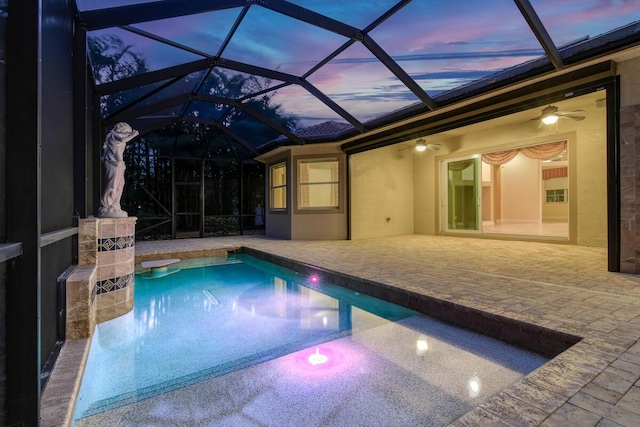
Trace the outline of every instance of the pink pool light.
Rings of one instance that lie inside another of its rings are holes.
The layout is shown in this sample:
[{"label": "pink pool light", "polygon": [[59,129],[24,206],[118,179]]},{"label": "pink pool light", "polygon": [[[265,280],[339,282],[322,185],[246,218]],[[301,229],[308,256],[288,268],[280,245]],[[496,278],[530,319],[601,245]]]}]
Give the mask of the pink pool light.
[{"label": "pink pool light", "polygon": [[[320,347],[312,347],[288,355],[278,360],[281,362],[279,366],[283,375],[290,376],[297,379],[314,381],[314,385],[318,385],[318,381],[326,381],[343,376],[355,370],[358,372],[367,370],[367,363],[366,358],[358,348],[348,343],[343,343],[333,341],[324,343]],[[316,352],[321,356],[327,357],[323,363],[314,364],[313,362],[320,359],[316,356]]]},{"label": "pink pool light", "polygon": [[317,365],[326,363],[328,360],[328,356],[321,354],[318,347],[316,347],[315,352],[316,353],[314,353],[308,357],[308,361],[313,365]]},{"label": "pink pool light", "polygon": [[314,274],[309,277],[309,283],[313,284],[314,285],[318,284],[320,279],[319,280],[319,276]]}]

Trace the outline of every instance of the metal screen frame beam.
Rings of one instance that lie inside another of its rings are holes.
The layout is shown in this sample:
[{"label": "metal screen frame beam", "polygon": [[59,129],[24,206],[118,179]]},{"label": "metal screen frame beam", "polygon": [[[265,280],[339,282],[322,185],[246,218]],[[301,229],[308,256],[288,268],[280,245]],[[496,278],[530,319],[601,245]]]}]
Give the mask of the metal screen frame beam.
[{"label": "metal screen frame beam", "polygon": [[139,23],[195,14],[246,6],[247,0],[218,0],[214,1],[204,0],[166,0],[147,3],[84,11],[79,14],[84,23],[88,31]]},{"label": "metal screen frame beam", "polygon": [[117,93],[123,91],[132,89],[161,81],[183,77],[194,72],[202,71],[212,66],[212,59],[203,59],[175,66],[136,75],[107,83],[100,84],[96,86],[96,93],[101,96]]},{"label": "metal screen frame beam", "polygon": [[564,67],[564,63],[559,51],[538,16],[535,10],[530,3],[529,0],[514,0],[518,8],[546,53],[556,70],[562,70]]},{"label": "metal screen frame beam", "polygon": [[39,425],[40,414],[41,326],[41,170],[40,166],[41,146],[42,80],[42,0],[12,1],[7,21],[7,68],[6,95],[7,109],[6,132],[7,138],[6,161],[6,228],[8,241],[22,243],[23,254],[9,263],[7,270],[6,305],[6,425]]},{"label": "metal screen frame beam", "polygon": [[73,45],[74,52],[73,67],[73,139],[74,188],[73,203],[74,216],[81,218],[88,217],[88,190],[87,186],[88,178],[87,144],[89,143],[87,124],[88,118],[88,77],[86,31],[76,20]]}]

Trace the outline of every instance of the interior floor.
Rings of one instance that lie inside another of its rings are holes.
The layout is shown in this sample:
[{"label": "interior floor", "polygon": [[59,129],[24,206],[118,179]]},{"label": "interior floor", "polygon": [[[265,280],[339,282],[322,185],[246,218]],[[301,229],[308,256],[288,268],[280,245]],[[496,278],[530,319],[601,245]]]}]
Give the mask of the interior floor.
[{"label": "interior floor", "polygon": [[538,236],[561,237],[569,238],[569,226],[568,222],[547,223],[545,222],[532,222],[488,221],[483,223],[482,230],[484,234],[504,234],[519,235]]}]

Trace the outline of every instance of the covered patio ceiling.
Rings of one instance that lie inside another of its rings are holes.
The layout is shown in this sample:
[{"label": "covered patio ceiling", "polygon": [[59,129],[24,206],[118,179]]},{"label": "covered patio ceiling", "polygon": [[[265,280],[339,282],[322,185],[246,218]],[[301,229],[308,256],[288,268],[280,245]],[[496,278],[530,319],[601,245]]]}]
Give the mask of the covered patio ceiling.
[{"label": "covered patio ceiling", "polygon": [[[359,138],[410,117],[434,115],[440,109],[519,82],[568,69],[640,43],[640,3],[635,0],[506,0],[451,2],[420,0],[259,0],[76,0],[80,25],[87,33],[87,53],[105,128],[124,120],[140,131],[160,156],[212,159],[219,158],[249,159],[283,142],[297,144]],[[326,133],[300,130],[330,122]]]}]

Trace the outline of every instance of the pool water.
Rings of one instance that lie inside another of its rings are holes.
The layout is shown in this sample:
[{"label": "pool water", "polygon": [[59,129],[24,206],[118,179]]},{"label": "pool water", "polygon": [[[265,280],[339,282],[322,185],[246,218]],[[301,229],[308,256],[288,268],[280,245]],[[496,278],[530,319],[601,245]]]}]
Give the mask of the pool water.
[{"label": "pool water", "polygon": [[[128,314],[98,325],[95,330],[78,400],[74,420],[109,410],[287,354],[415,315],[413,311],[324,282],[319,276],[305,276],[240,253],[229,259],[207,259],[209,265],[181,269],[162,277],[151,277],[145,273],[135,275],[135,309]],[[194,266],[193,260],[182,266]]]},{"label": "pool water", "polygon": [[326,282],[320,274],[301,274],[243,254],[228,258],[185,260],[163,277],[151,278],[144,273],[135,275],[135,309],[126,315],[96,326],[72,424],[77,427],[159,425],[286,426],[444,426],[547,362],[544,357],[394,305]]}]

